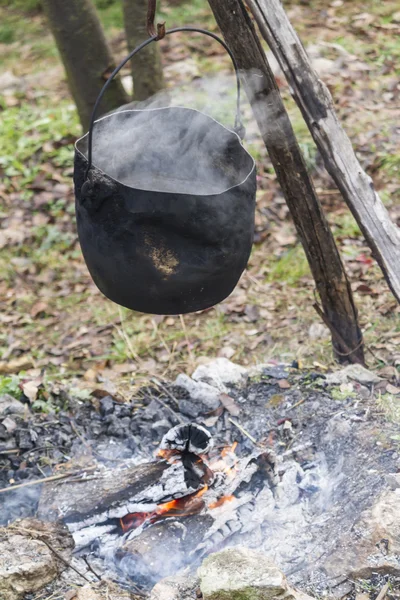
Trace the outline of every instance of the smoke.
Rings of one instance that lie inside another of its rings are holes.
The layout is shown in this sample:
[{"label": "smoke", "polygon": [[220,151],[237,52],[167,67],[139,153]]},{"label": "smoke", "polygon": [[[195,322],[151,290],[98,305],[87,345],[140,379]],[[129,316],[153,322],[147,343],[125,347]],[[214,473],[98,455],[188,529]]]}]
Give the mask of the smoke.
[{"label": "smoke", "polygon": [[[95,122],[93,138],[93,163],[117,181],[133,188],[153,191],[205,195],[218,194],[239,184],[246,179],[254,168],[254,162],[242,146],[237,136],[232,132],[236,111],[236,90],[234,76],[223,81],[204,79],[189,88],[177,89],[171,96],[170,101],[174,106],[165,106],[166,98],[165,94],[155,96],[146,103],[135,104],[134,111],[129,105]],[[87,154],[87,136],[77,142],[78,149],[83,153]],[[209,114],[224,122],[228,128],[215,121]]]},{"label": "smoke", "polygon": [[6,526],[16,520],[16,519],[34,516],[37,508],[41,492],[41,485],[35,485],[37,486],[28,487],[4,493],[0,497],[0,526]]}]

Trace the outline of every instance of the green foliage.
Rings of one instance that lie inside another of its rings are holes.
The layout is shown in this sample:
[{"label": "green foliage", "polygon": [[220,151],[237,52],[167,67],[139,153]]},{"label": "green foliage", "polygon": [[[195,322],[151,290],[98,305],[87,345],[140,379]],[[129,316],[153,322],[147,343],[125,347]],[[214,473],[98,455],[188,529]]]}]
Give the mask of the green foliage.
[{"label": "green foliage", "polygon": [[[5,178],[20,177],[22,186],[32,182],[38,171],[39,165],[48,160],[53,160],[58,163],[67,164],[66,153],[68,152],[70,165],[73,157],[73,147],[72,143],[62,148],[62,154],[59,148],[54,148],[48,141],[60,143],[80,134],[80,129],[75,107],[68,101],[63,101],[50,108],[41,103],[36,104],[24,103],[20,106],[6,109],[2,113],[2,126],[0,130],[0,168],[4,170]],[[48,150],[44,146],[46,142]]]},{"label": "green foliage", "polygon": [[16,375],[12,375],[8,376],[0,376],[0,395],[9,394],[15,398],[19,399],[22,395],[22,391],[19,386],[20,382],[20,378]]},{"label": "green foliage", "polygon": [[12,43],[15,39],[15,32],[12,26],[8,23],[2,23],[0,26],[0,43],[7,44]]},{"label": "green foliage", "polygon": [[30,13],[33,12],[38,12],[42,9],[42,4],[41,0],[0,0],[0,6],[12,8],[21,11]]}]

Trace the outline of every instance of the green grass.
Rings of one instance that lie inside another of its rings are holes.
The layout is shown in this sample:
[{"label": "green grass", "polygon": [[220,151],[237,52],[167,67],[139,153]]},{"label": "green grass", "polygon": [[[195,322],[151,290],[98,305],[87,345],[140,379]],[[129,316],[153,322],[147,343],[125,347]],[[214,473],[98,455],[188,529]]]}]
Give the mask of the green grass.
[{"label": "green grass", "polygon": [[[168,28],[187,25],[194,25],[211,26],[215,22],[208,4],[207,0],[188,0],[178,5],[168,6],[167,2],[160,3],[159,9],[156,18],[156,22],[161,22],[165,21]],[[103,25],[106,31],[113,28],[123,29],[123,18],[122,1],[118,0],[95,0],[99,15]]]},{"label": "green grass", "polygon": [[267,279],[268,282],[281,282],[293,286],[297,285],[303,277],[309,275],[310,272],[307,260],[303,249],[301,245],[298,245],[284,253],[276,262],[272,262]]},{"label": "green grass", "polygon": [[330,224],[332,225],[335,237],[346,238],[359,238],[362,234],[356,221],[350,212],[345,213],[340,215],[334,215],[334,222]]},{"label": "green grass", "polygon": [[[43,99],[36,104],[24,103],[20,106],[9,108],[2,112],[2,126],[0,130],[0,167],[3,171],[7,183],[16,178],[22,188],[33,181],[39,170],[42,163],[52,159],[58,166],[72,165],[73,153],[72,139],[80,134],[80,127],[75,107],[68,101],[63,101],[56,103],[50,108]],[[56,143],[56,147],[49,146],[49,142]],[[48,149],[43,149],[46,142]],[[67,146],[63,147],[64,142]]]}]

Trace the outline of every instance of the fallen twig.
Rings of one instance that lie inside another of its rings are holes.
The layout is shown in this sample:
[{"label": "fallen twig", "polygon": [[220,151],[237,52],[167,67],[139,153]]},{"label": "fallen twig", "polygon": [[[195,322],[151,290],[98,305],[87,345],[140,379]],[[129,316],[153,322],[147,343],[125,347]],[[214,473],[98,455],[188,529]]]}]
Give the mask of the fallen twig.
[{"label": "fallen twig", "polygon": [[49,548],[51,552],[53,552],[55,556],[69,568],[71,569],[87,582],[91,583],[91,580],[89,579],[77,569],[70,563],[56,550],[55,550],[51,544],[41,537],[40,540],[41,541]]},{"label": "fallen twig", "polygon": [[101,581],[101,578],[92,567],[89,562],[87,555],[83,555],[82,557],[89,570],[93,573],[98,580]]},{"label": "fallen twig", "polygon": [[[82,474],[82,470],[72,472],[55,475],[36,480],[10,486],[9,487],[0,489],[0,493],[3,493],[26,487],[59,480],[64,479]],[[94,470],[98,468],[97,466],[84,469],[85,472]]]},{"label": "fallen twig", "polygon": [[258,446],[259,445],[256,439],[248,432],[238,423],[230,417],[229,416],[228,421],[231,423],[236,427],[249,439],[256,445]]},{"label": "fallen twig", "polygon": [[382,588],[376,598],[376,600],[384,600],[385,597],[389,589],[389,582],[387,582]]},{"label": "fallen twig", "polygon": [[167,387],[163,385],[160,381],[155,378],[152,378],[152,382],[156,384],[175,404],[178,408],[179,406],[177,399],[174,396],[168,389]]},{"label": "fallen twig", "polygon": [[291,407],[287,409],[287,413],[288,412],[296,408],[305,402],[305,398],[303,398],[300,400],[292,406]]},{"label": "fallen twig", "polygon": [[0,448],[0,455],[3,456],[9,455],[16,454],[20,452],[20,449],[16,448],[18,449],[2,450]]}]

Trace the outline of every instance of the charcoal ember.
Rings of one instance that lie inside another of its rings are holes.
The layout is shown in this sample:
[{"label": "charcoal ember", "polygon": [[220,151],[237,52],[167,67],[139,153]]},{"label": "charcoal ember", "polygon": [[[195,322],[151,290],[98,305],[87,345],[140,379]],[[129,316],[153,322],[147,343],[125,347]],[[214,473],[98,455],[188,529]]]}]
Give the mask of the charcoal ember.
[{"label": "charcoal ember", "polygon": [[115,405],[114,409],[114,413],[118,418],[130,417],[132,412],[131,407],[127,405],[121,404],[119,405]]},{"label": "charcoal ember", "polygon": [[54,433],[53,442],[58,446],[63,446],[70,447],[72,443],[71,436],[71,434],[63,431],[58,431]]},{"label": "charcoal ember", "polygon": [[163,407],[160,403],[153,399],[145,408],[137,413],[135,417],[137,419],[144,422],[152,421],[153,422],[167,418],[171,415],[170,414],[165,407]]},{"label": "charcoal ember", "polygon": [[90,424],[90,433],[93,438],[98,438],[101,434],[103,430],[103,424],[101,420],[99,419],[93,418]]},{"label": "charcoal ember", "polygon": [[211,434],[207,429],[200,425],[193,423],[189,424],[179,425],[172,428],[163,438],[159,447],[163,450],[177,450],[181,452],[188,452],[199,455],[208,453],[213,445]]},{"label": "charcoal ember", "polygon": [[15,474],[15,479],[17,480],[21,480],[29,478],[31,474],[30,469],[25,468],[21,468],[17,470]]},{"label": "charcoal ember", "polygon": [[100,413],[103,417],[104,416],[108,415],[114,412],[114,402],[111,396],[106,396],[102,398],[101,397],[99,404]]},{"label": "charcoal ember", "polygon": [[33,438],[36,437],[32,435],[32,430],[24,429],[20,428],[22,429],[17,430],[16,433],[17,444],[20,449],[23,450],[28,450],[33,448],[34,445]]},{"label": "charcoal ember", "polygon": [[8,440],[11,434],[9,432],[6,427],[3,423],[0,423],[0,441],[4,441]]},{"label": "charcoal ember", "polygon": [[118,418],[118,417],[112,414],[112,419],[108,427],[107,432],[108,436],[113,436],[121,438],[124,438],[129,436],[130,421],[129,417]]},{"label": "charcoal ember", "polygon": [[210,412],[209,406],[205,405],[199,401],[183,400],[179,400],[179,409],[182,414],[192,419],[195,419]]},{"label": "charcoal ember", "polygon": [[164,436],[170,429],[171,428],[171,424],[169,420],[167,419],[162,419],[157,421],[151,426],[155,439],[158,440]]}]

